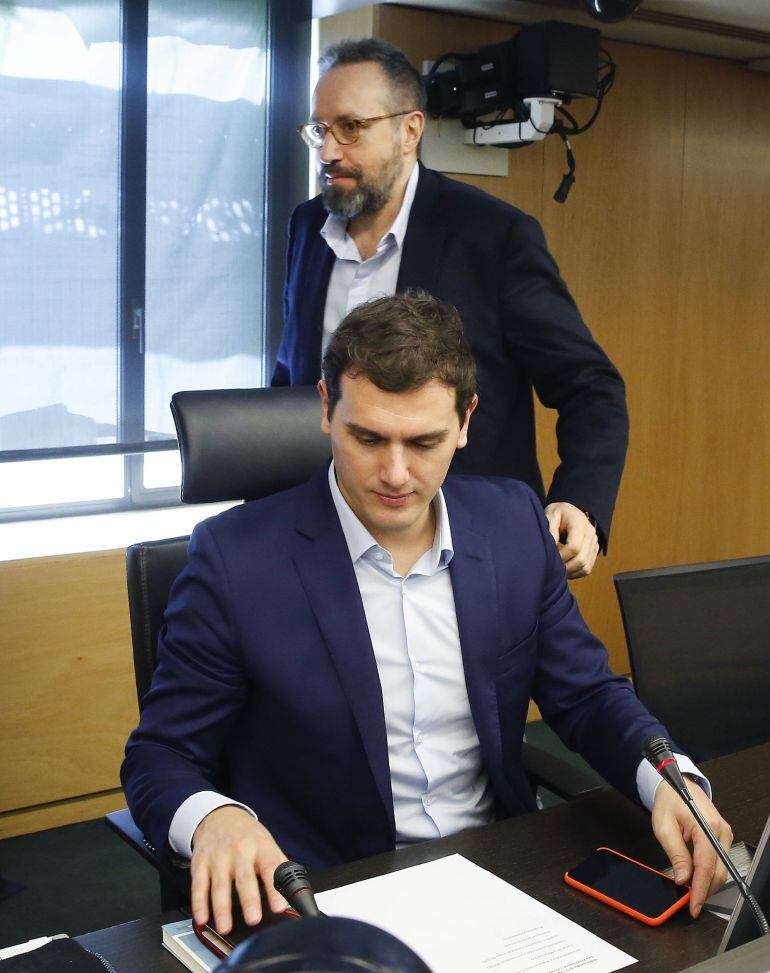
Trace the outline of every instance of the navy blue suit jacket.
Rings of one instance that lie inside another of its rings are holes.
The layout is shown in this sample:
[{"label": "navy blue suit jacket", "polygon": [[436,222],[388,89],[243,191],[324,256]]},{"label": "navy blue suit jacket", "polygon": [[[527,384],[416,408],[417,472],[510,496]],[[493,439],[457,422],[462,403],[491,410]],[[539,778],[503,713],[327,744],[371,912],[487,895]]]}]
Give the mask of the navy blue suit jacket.
[{"label": "navy blue suit jacket", "polygon": [[[397,291],[419,287],[458,307],[477,363],[480,403],[473,418],[473,434],[466,449],[457,452],[451,472],[510,476],[526,481],[545,502],[564,500],[592,513],[607,540],[627,447],[628,423],[623,380],[591,335],[560,276],[537,220],[496,198],[422,167],[404,241]],[[314,385],[319,378],[324,307],[334,254],[319,233],[327,215],[318,196],[295,209],[290,226],[284,306],[284,330],[272,383],[278,385]],[[557,436],[561,462],[545,495],[536,455],[533,386],[543,404],[558,411]]]},{"label": "navy blue suit jacket", "polygon": [[[212,787],[252,807],[286,853],[316,869],[394,848],[394,818],[381,690],[364,611],[346,543],[323,470],[306,485],[232,509],[197,526],[190,543],[189,564],[174,585],[159,646],[159,664],[137,728],[129,740],[121,777],[132,813],[156,849],[166,848],[171,819],[186,797]],[[518,481],[449,476],[444,487],[455,551],[450,567],[470,706],[500,815],[513,815],[534,808],[520,762],[522,737],[530,695],[566,744],[582,753],[604,777],[633,797],[642,737],[666,731],[641,706],[628,681],[609,672],[605,648],[588,632],[565,581],[565,574],[536,495]]]}]

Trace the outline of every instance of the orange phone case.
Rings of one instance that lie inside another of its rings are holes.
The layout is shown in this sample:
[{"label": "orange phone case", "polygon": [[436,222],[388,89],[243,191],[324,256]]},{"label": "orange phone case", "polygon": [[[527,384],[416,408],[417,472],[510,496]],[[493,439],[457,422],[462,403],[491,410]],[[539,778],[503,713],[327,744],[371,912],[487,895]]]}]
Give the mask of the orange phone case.
[{"label": "orange phone case", "polygon": [[[604,894],[576,880],[570,876],[569,872],[565,872],[564,879],[566,883],[644,923],[651,926],[659,926],[690,901],[690,890],[689,887],[680,899],[658,916],[651,917],[639,912],[631,907]],[[595,851],[607,851],[638,866],[673,882],[667,875],[608,847],[600,847]]]}]

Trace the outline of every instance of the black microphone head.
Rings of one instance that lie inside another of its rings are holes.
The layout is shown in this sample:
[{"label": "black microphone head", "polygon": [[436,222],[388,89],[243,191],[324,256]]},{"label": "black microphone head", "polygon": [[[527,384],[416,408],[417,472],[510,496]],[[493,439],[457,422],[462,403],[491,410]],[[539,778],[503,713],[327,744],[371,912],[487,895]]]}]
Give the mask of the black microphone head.
[{"label": "black microphone head", "polygon": [[300,864],[290,861],[285,861],[276,868],[274,874],[274,886],[287,900],[298,891],[306,889],[312,890],[308,877],[306,868]]},{"label": "black microphone head", "polygon": [[664,760],[673,756],[669,743],[665,737],[658,735],[650,735],[643,740],[642,745],[642,756],[657,767]]}]

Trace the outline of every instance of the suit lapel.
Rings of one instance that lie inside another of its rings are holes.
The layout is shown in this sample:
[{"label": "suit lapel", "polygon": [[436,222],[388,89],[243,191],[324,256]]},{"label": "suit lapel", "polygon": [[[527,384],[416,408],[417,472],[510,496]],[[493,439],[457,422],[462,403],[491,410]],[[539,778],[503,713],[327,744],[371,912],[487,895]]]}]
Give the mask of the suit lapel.
[{"label": "suit lapel", "polygon": [[341,685],[353,714],[381,801],[394,836],[395,826],[385,723],[380,682],[361,597],[347,545],[329,493],[325,467],[322,475],[309,485],[313,490],[310,502],[298,518],[297,530],[310,541],[294,560],[323,639],[331,656]]},{"label": "suit lapel", "polygon": [[410,288],[418,288],[434,293],[442,261],[442,255],[450,224],[450,217],[442,203],[442,193],[436,174],[420,165],[420,173],[405,235],[396,291],[400,293]]},{"label": "suit lapel", "polygon": [[498,603],[497,580],[489,544],[486,538],[473,531],[465,511],[452,502],[451,493],[444,487],[450,519],[454,551],[450,570],[463,663],[470,707],[488,771],[497,784],[501,776],[501,737],[496,688],[496,663],[502,644]]}]

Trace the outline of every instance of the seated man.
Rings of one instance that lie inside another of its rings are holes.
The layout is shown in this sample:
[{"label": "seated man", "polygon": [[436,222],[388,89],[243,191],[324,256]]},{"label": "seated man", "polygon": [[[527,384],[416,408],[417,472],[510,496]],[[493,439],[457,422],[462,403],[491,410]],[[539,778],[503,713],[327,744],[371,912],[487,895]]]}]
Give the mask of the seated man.
[{"label": "seated man", "polygon": [[[476,402],[474,365],[456,310],[423,293],[411,293],[362,304],[347,317],[328,344],[319,385],[322,430],[331,436],[333,462],[305,485],[230,510],[197,526],[189,544],[189,563],[173,588],[159,645],[158,666],[121,772],[133,816],[157,849],[191,856],[193,913],[197,921],[207,921],[210,901],[219,931],[229,931],[233,881],[248,923],[260,920],[259,876],[273,910],[285,905],[272,886],[273,868],[290,856],[316,869],[439,836],[535,808],[519,759],[529,697],[568,746],[582,754],[612,784],[651,809],[653,829],[676,869],[677,882],[692,881],[691,913],[697,915],[708,892],[724,880],[724,871],[683,803],[639,756],[642,738],[667,732],[641,705],[628,681],[610,673],[603,645],[589,633],[567,586],[564,569],[536,494],[517,480],[445,475],[455,450],[465,446]],[[732,833],[700,787],[691,788],[713,828],[728,847]],[[682,769],[698,777],[698,771],[682,758]]]}]

